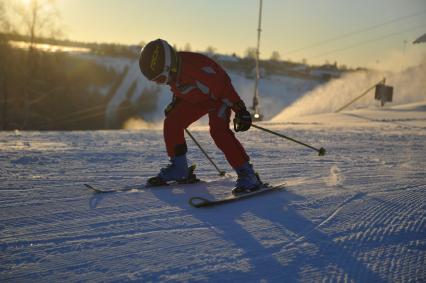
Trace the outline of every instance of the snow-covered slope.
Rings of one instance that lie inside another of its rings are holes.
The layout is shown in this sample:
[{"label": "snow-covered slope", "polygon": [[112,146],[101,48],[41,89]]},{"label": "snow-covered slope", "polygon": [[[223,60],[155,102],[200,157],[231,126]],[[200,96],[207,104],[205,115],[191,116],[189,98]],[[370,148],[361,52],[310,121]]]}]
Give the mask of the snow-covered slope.
[{"label": "snow-covered slope", "polygon": [[[160,90],[156,93],[157,99],[156,109],[148,113],[141,113],[139,122],[134,120],[127,124],[126,128],[131,129],[152,127],[161,123],[164,117],[164,108],[171,102],[171,92],[169,86],[158,86],[154,83],[147,80],[140,72],[138,61],[125,58],[115,58],[104,56],[99,56],[88,54],[78,54],[79,57],[115,69],[122,74],[127,67],[128,70],[112,98],[109,102],[106,111],[106,125],[113,125],[116,119],[118,109],[123,102],[127,99],[136,105],[140,97],[152,92],[157,86]],[[321,81],[283,76],[275,75],[271,75],[261,79],[259,85],[261,110],[266,120],[268,120],[280,113],[280,111],[294,102],[305,94],[323,83]],[[227,70],[231,78],[233,85],[241,97],[246,103],[249,108],[252,104],[254,90],[254,78],[249,79],[242,73],[231,70]],[[203,119],[200,124],[207,124],[207,120]],[[219,57],[223,60],[226,57]]]},{"label": "snow-covered slope", "polygon": [[[299,127],[303,126],[326,127],[343,127],[347,128],[364,127],[375,128],[378,124],[385,125],[391,124],[406,127],[411,127],[416,128],[426,126],[426,100],[420,102],[414,103],[391,106],[383,108],[364,108],[352,110],[346,110],[339,113],[333,113],[317,114],[302,116],[298,116],[286,119],[285,124],[290,125],[294,124]],[[272,120],[271,123],[273,123],[277,120]]]},{"label": "snow-covered slope", "polygon": [[76,132],[0,132],[0,282],[111,282],[132,281],[151,282],[166,281],[179,282],[198,281],[223,282],[426,282],[426,276],[426,153],[426,107],[426,103],[384,110],[366,109],[335,114],[317,115],[303,121],[266,123],[260,124],[317,147],[324,146],[328,153],[321,158],[309,149],[255,129],[237,134],[251,155],[253,163],[263,179],[273,184],[287,182],[285,190],[210,209],[191,208],[186,201],[192,196],[219,197],[228,194],[234,182],[234,175],[221,154],[214,146],[205,127],[197,127],[191,131],[223,170],[230,174],[221,178],[193,143],[188,139],[190,159],[198,164],[197,173],[206,183],[182,187],[161,188],[100,195],[94,194],[82,185],[88,183],[107,188],[140,185],[166,163],[161,130]]}]

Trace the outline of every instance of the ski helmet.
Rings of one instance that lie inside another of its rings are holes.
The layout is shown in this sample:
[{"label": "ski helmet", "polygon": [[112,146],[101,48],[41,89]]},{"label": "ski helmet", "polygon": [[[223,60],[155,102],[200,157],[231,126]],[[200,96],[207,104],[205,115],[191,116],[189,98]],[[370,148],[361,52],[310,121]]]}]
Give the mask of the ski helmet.
[{"label": "ski helmet", "polygon": [[176,52],[171,45],[167,43],[167,41],[161,39],[157,39],[146,44],[141,51],[139,61],[140,70],[147,79],[154,81],[160,84],[165,84],[169,82],[170,78],[171,72],[177,72],[177,56]]}]

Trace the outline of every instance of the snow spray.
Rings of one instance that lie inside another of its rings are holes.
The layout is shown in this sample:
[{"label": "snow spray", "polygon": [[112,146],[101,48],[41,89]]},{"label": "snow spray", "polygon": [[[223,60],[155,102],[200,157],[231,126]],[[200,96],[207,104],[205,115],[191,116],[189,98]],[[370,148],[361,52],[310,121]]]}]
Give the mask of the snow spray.
[{"label": "snow spray", "polygon": [[[394,87],[394,99],[393,104],[402,104],[422,101],[426,99],[426,53],[415,50],[408,54],[392,53],[384,63],[380,65],[381,69],[369,69],[345,74],[341,78],[332,80],[325,85],[320,86],[309,92],[272,119],[275,122],[285,121],[290,118],[308,115],[334,112],[342,106],[356,97],[363,91],[376,83],[386,77],[386,83]],[[374,99],[373,91],[371,95],[367,95],[352,105],[347,109],[362,108],[372,108],[380,106]]]},{"label": "snow spray", "polygon": [[342,174],[340,169],[335,165],[333,165],[330,169],[330,174],[328,177],[327,184],[330,186],[341,186],[343,183],[345,179],[344,175]]},{"label": "snow spray", "polygon": [[123,129],[130,130],[152,129],[162,129],[163,125],[162,122],[148,122],[140,118],[129,118],[123,125]]}]

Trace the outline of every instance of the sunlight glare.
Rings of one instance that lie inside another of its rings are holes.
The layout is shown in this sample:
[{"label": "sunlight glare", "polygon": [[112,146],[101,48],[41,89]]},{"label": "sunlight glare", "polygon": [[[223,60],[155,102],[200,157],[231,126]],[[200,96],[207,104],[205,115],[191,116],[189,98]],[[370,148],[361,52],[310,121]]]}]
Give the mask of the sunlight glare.
[{"label": "sunlight glare", "polygon": [[21,0],[22,3],[26,6],[31,5],[29,4],[33,1],[31,0]]}]

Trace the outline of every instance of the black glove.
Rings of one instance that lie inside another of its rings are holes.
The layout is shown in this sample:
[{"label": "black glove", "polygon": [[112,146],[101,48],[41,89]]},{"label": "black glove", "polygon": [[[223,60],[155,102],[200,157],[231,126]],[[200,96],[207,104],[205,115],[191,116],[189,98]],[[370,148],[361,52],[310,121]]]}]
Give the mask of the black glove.
[{"label": "black glove", "polygon": [[233,121],[234,125],[234,129],[236,132],[243,131],[248,131],[252,124],[252,121],[251,114],[244,108],[235,113],[235,117]]}]

